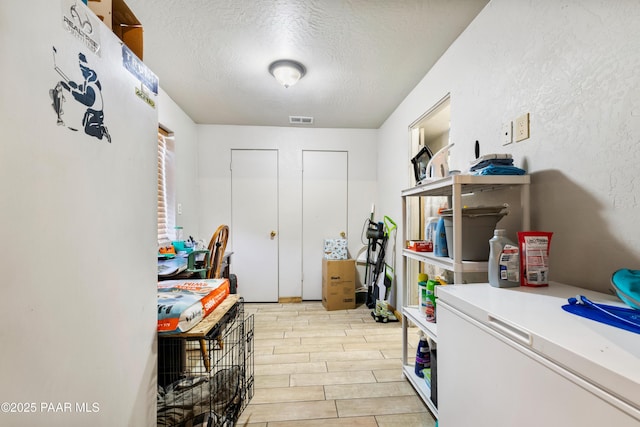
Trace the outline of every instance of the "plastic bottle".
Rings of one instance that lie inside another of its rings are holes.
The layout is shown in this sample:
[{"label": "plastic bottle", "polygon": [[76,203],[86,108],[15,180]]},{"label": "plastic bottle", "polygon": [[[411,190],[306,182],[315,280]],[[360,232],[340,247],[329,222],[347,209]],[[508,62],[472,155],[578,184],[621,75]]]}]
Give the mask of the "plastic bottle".
[{"label": "plastic bottle", "polygon": [[[508,274],[508,266],[509,262],[513,263],[513,259],[509,259],[514,255],[504,254],[503,256],[503,251],[506,245],[510,245],[517,248],[516,244],[506,237],[506,230],[502,229],[494,229],[494,236],[489,240],[490,252],[488,266],[488,276],[490,285],[496,287],[512,287],[519,286],[519,281],[517,276],[515,281],[507,280]],[[516,259],[515,265],[519,264]]]},{"label": "plastic bottle", "polygon": [[418,276],[418,285],[419,295],[420,313],[424,316],[426,316],[427,300],[427,287],[428,275],[424,273],[420,273]]},{"label": "plastic bottle", "polygon": [[449,256],[448,253],[446,237],[446,231],[445,226],[444,219],[441,215],[435,228],[434,247],[434,255],[440,257],[445,257]]},{"label": "plastic bottle", "polygon": [[432,279],[427,281],[426,290],[427,298],[425,312],[425,316],[427,321],[434,323],[436,322],[436,307],[435,286],[437,285],[437,281]]},{"label": "plastic bottle", "polygon": [[184,241],[183,228],[182,226],[176,226],[175,228],[174,226],[175,234],[175,241]]},{"label": "plastic bottle", "polygon": [[421,378],[425,378],[424,377],[423,369],[430,368],[430,351],[428,341],[426,336],[421,335],[418,345],[416,353],[416,359],[414,367],[415,374]]},{"label": "plastic bottle", "polygon": [[[434,247],[435,239],[435,232],[438,220],[438,217],[429,217],[426,222],[425,229],[425,239],[428,245],[427,252],[432,252]],[[429,251],[429,247],[431,248]]]}]

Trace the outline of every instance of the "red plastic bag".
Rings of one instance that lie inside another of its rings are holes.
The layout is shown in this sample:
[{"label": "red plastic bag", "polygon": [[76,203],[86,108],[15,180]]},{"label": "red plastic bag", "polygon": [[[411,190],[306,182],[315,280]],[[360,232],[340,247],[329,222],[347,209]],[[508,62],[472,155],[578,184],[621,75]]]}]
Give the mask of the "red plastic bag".
[{"label": "red plastic bag", "polygon": [[548,286],[549,282],[548,276],[549,270],[549,264],[548,259],[551,240],[553,232],[531,231],[525,232],[518,232],[518,240],[520,252],[520,282],[521,286],[528,286],[535,287]]}]

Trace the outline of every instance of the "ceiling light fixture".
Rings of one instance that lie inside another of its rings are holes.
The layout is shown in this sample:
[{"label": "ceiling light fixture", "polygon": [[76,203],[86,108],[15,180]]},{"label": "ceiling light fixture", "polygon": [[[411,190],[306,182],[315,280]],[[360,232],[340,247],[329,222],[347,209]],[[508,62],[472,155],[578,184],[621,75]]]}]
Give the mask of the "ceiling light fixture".
[{"label": "ceiling light fixture", "polygon": [[306,69],[303,64],[292,60],[279,60],[270,64],[269,68],[269,72],[274,76],[276,80],[286,88],[294,85],[305,75]]}]

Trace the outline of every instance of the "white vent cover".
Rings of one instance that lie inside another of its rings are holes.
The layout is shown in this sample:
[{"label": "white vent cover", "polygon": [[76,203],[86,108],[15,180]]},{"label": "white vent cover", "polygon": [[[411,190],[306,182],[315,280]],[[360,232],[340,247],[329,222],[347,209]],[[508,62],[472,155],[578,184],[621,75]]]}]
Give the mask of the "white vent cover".
[{"label": "white vent cover", "polygon": [[290,124],[308,125],[312,125],[314,120],[313,117],[297,116],[289,116],[289,120]]}]

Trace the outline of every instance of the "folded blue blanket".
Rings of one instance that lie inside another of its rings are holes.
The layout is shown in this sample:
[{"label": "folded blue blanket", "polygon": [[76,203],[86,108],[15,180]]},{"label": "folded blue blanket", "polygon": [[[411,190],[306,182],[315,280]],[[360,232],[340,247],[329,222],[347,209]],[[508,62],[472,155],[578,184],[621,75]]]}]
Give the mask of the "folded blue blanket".
[{"label": "folded blue blanket", "polygon": [[470,167],[470,171],[475,171],[483,168],[493,164],[494,165],[513,165],[513,159],[509,158],[510,159],[496,159],[484,160]]},{"label": "folded blue blanket", "polygon": [[473,175],[525,175],[526,171],[517,167],[513,166],[505,166],[491,164],[483,168],[472,172]]}]

